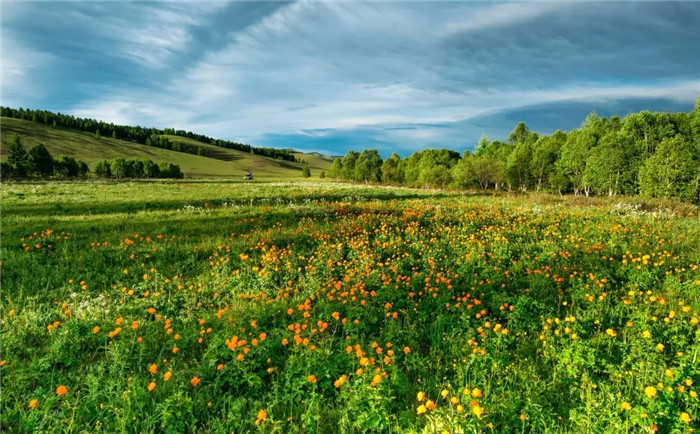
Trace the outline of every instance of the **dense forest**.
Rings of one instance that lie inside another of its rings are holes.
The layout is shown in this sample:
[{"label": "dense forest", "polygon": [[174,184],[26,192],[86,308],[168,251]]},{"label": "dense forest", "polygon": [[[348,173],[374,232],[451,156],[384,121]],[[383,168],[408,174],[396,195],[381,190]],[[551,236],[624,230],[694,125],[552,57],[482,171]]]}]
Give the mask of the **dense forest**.
[{"label": "dense forest", "polygon": [[395,153],[384,161],[376,150],[350,151],[341,159],[335,159],[328,177],[363,182],[381,182],[419,186],[450,186],[462,188],[498,189],[593,195],[639,194],[652,197],[675,198],[688,201],[700,201],[700,97],[690,113],[665,113],[644,111],[624,116],[600,117],[594,113],[588,115],[580,128],[567,132],[558,130],[550,135],[542,135],[532,131],[521,121],[509,135],[507,142],[491,141],[484,135],[473,152],[466,151],[463,156],[451,150],[425,149],[402,159]]},{"label": "dense forest", "polygon": [[55,127],[73,131],[86,132],[99,137],[104,136],[136,143],[200,155],[207,155],[206,149],[195,145],[189,145],[182,143],[174,143],[160,135],[173,135],[191,139],[215,146],[236,150],[272,158],[294,162],[295,158],[291,151],[272,148],[262,148],[227,140],[213,139],[204,135],[172,128],[161,129],[136,126],[117,125],[91,119],[79,118],[69,115],[43,110],[17,109],[6,107],[0,107],[0,116],[21,119],[41,123]]}]

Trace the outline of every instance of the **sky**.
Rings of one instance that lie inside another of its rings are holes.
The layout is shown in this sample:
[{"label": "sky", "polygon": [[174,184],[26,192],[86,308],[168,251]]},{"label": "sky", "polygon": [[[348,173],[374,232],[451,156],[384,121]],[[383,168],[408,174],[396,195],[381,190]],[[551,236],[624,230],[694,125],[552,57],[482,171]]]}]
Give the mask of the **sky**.
[{"label": "sky", "polygon": [[2,75],[0,102],[5,106],[50,110],[122,124],[181,129],[251,144],[343,155],[349,150],[376,148],[386,157],[395,151],[403,156],[425,148],[474,149],[482,133],[502,141],[520,120],[542,134],[577,128],[592,110],[603,116],[641,111],[689,111],[700,94],[700,2],[646,1],[487,2],[355,1],[240,2],[50,1],[1,1]]}]

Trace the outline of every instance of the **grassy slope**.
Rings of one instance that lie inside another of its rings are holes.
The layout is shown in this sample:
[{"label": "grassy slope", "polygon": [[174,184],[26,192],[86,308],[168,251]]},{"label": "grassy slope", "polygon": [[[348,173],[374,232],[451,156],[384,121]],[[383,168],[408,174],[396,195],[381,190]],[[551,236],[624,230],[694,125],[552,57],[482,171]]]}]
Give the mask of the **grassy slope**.
[{"label": "grassy slope", "polygon": [[[213,158],[199,156],[151,147],[105,137],[97,138],[90,134],[63,130],[33,122],[3,117],[0,124],[1,140],[3,144],[7,142],[12,133],[19,135],[27,149],[39,142],[44,143],[53,156],[68,155],[85,161],[91,166],[101,160],[118,157],[133,158],[145,157],[157,162],[165,162],[178,164],[187,177],[203,178],[208,177],[241,177],[245,171],[251,170],[257,178],[282,178],[286,179],[301,178],[301,165],[254,155],[238,151],[221,148],[178,137],[178,141],[196,144],[209,148]],[[319,166],[317,170],[328,170],[331,162],[327,162],[327,167]],[[310,161],[317,157],[308,156]],[[2,148],[4,158],[5,147]],[[321,165],[324,160],[319,160]]]},{"label": "grassy slope", "polygon": [[[221,160],[237,162],[241,167],[250,166],[250,170],[256,170],[257,158],[251,154],[236,150],[223,148],[203,143],[192,139],[171,135],[165,135],[163,136],[174,142],[200,146],[209,149],[209,156]],[[296,152],[293,154],[296,158],[305,160],[308,163],[314,177],[317,172],[324,171],[328,172],[332,164],[333,157],[328,156],[316,153],[306,153]]]},{"label": "grassy slope", "polygon": [[333,158],[328,156],[316,153],[300,153],[298,152],[293,154],[296,158],[304,160],[308,163],[311,170],[313,176],[317,176],[317,172],[324,171],[328,172],[332,164]]}]

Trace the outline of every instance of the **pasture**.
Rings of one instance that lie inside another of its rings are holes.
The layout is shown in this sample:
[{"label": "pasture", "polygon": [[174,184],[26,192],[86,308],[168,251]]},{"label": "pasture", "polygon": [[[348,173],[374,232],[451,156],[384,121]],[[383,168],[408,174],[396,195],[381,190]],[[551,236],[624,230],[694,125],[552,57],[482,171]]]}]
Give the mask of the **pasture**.
[{"label": "pasture", "polygon": [[2,258],[1,335],[2,427],[8,432],[427,432],[689,432],[699,427],[700,271],[700,226],[697,207],[641,207],[632,199],[590,199],[496,195],[320,182],[251,183],[185,180],[178,182],[69,182],[5,183],[2,187]]}]

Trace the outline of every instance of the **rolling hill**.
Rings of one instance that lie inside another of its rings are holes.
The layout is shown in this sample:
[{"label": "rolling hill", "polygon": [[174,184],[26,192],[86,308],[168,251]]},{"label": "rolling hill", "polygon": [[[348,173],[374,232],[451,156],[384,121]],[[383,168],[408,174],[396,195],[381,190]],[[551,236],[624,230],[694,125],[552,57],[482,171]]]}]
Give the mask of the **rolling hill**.
[{"label": "rolling hill", "polygon": [[[241,177],[247,171],[252,171],[256,179],[288,179],[301,178],[302,164],[265,157],[231,149],[222,148],[179,136],[167,136],[171,141],[198,145],[209,149],[209,156],[205,157],[104,137],[96,137],[92,134],[65,130],[34,122],[6,117],[1,117],[0,122],[0,140],[3,145],[0,149],[0,158],[6,158],[6,144],[12,134],[19,134],[25,147],[29,149],[37,143],[44,143],[52,156],[66,155],[85,161],[92,169],[97,162],[103,160],[110,160],[117,157],[130,158],[148,158],[156,162],[166,162],[180,165],[182,171],[188,178]],[[329,171],[333,158],[315,154],[295,153],[296,157],[308,161],[312,172],[312,176],[317,177],[321,170]]]}]

